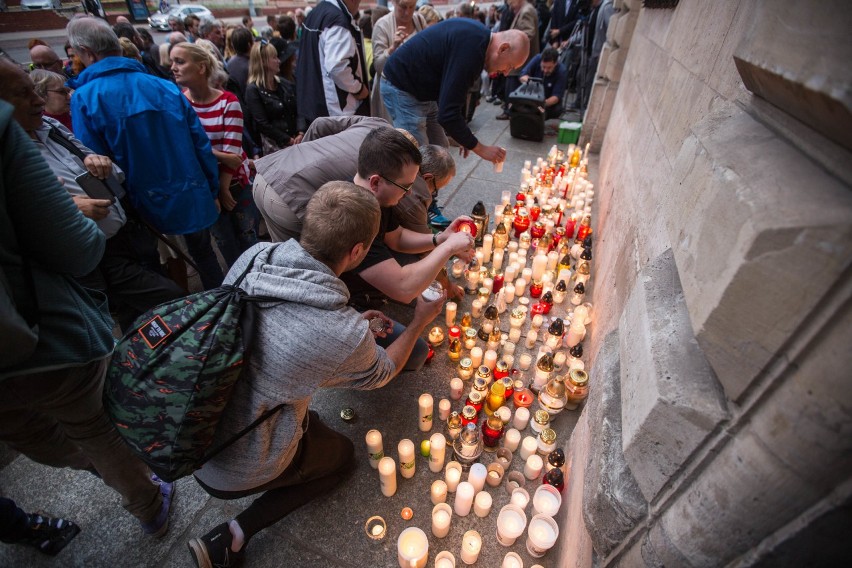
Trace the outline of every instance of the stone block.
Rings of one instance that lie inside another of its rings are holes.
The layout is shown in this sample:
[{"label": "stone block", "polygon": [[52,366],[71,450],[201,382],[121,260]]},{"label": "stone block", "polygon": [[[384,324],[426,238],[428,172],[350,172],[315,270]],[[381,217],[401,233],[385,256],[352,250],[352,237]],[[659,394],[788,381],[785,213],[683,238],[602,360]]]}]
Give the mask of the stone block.
[{"label": "stone block", "polygon": [[[607,62],[610,55],[615,46],[608,42],[606,42],[603,47],[601,53],[599,60],[598,69],[599,75],[608,79],[609,79],[606,74]],[[592,93],[592,97],[595,95]]]},{"label": "stone block", "polygon": [[627,48],[616,48],[611,53],[607,61],[607,66],[604,75],[612,81],[620,81],[628,51]]},{"label": "stone block", "polygon": [[693,334],[672,251],[667,249],[642,269],[621,316],[619,327],[621,362],[621,381],[624,454],[646,500],[651,501],[712,431],[728,416],[723,395],[713,372],[700,350]]},{"label": "stone block", "polygon": [[[775,134],[732,103],[720,105],[692,126],[674,163],[671,186],[674,192],[665,221],[675,253],[694,333],[729,397],[737,402],[753,380],[803,322],[825,294],[840,279],[852,260],[852,196],[848,188]],[[789,267],[789,259],[795,259],[795,269]]]},{"label": "stone block", "polygon": [[737,15],[741,2],[696,2],[681,2],[673,13],[670,31],[664,44],[665,50],[686,69],[703,82],[707,82],[714,71],[714,66],[723,45],[728,39],[727,34]]},{"label": "stone block", "polygon": [[699,568],[725,565],[754,547],[764,538],[797,516],[820,497],[819,492],[776,457],[750,429],[746,428],[729,441],[661,516],[659,520],[673,547],[689,559],[689,565]]},{"label": "stone block", "polygon": [[852,7],[848,2],[824,3],[813,6],[793,0],[759,0],[756,4],[748,31],[743,35],[734,55],[736,66],[746,87],[755,94],[769,101],[848,149],[852,149],[852,94],[848,75],[836,71],[846,68],[852,55],[852,42],[848,33]]},{"label": "stone block", "polygon": [[634,11],[620,13],[614,13],[611,18],[607,32],[607,40],[612,42],[618,47],[630,47],[632,37],[638,21],[638,13]]},{"label": "stone block", "polygon": [[607,335],[590,371],[590,394],[586,409],[591,420],[601,426],[591,430],[589,458],[585,466],[585,485],[583,497],[583,512],[586,526],[596,552],[605,557],[618,545],[647,513],[647,504],[626,462],[622,451],[621,430],[621,400],[619,346],[618,331],[613,331]]}]

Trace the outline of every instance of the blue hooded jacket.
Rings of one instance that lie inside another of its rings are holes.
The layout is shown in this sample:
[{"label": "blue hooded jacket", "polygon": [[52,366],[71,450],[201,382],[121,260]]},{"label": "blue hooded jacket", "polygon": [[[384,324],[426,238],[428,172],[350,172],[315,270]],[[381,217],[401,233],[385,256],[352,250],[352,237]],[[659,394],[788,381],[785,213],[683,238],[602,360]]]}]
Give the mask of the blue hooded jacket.
[{"label": "blue hooded jacket", "polygon": [[76,78],[69,81],[68,85],[75,89],[71,103],[76,138],[96,153],[109,156],[125,172],[128,192],[131,202],[143,217],[165,234],[188,234],[207,228],[216,221],[218,214],[214,201],[218,194],[218,168],[209,139],[190,103],[174,84],[146,73],[142,64],[127,58],[115,56],[106,58],[88,67]]}]

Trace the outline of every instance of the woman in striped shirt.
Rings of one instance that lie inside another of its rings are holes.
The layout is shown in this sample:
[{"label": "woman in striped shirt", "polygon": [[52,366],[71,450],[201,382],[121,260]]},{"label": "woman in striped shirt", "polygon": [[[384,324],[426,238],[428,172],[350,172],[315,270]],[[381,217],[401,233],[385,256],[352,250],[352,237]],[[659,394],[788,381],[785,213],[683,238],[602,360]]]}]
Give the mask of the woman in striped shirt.
[{"label": "woman in striped shirt", "polygon": [[189,43],[179,43],[171,50],[172,72],[178,85],[184,88],[183,92],[195,110],[211,142],[214,154],[219,164],[219,202],[221,209],[219,220],[211,229],[221,253],[228,265],[232,265],[241,253],[258,242],[257,229],[259,222],[259,214],[252,197],[248,159],[242,147],[243,113],[236,95],[211,87],[211,79],[221,65],[206,49]]}]

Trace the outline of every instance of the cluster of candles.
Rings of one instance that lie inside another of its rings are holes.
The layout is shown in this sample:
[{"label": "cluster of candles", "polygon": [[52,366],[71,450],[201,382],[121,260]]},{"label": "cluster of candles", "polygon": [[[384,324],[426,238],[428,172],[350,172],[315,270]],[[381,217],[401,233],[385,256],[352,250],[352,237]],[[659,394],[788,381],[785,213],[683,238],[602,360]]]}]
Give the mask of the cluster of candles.
[{"label": "cluster of candles", "polygon": [[[511,501],[497,515],[497,541],[508,548],[527,530],[526,551],[533,557],[542,557],[555,543],[560,531],[553,517],[559,509],[565,481],[565,454],[558,446],[553,421],[563,410],[575,410],[589,393],[581,343],[590,324],[592,305],[584,300],[590,277],[591,246],[590,210],[595,190],[586,179],[586,163],[579,148],[571,145],[565,155],[554,146],[546,159],[525,163],[514,205],[508,191],[494,210],[494,230],[482,202],[473,209],[471,231],[477,243],[476,257],[467,265],[456,259],[451,272],[473,298],[470,311],[458,318],[458,303],[449,301],[445,307],[446,334],[439,326],[429,331],[428,339],[434,348],[446,340],[449,359],[459,366],[449,385],[449,397],[439,400],[436,416],[433,395],[424,392],[418,399],[418,425],[421,432],[432,431],[436,417],[447,433],[434,433],[420,446],[431,472],[444,474],[430,485],[432,532],[437,539],[447,537],[453,516],[464,517],[472,513],[483,519],[491,513],[493,498],[484,487],[505,486]],[[365,435],[371,465],[378,470],[383,496],[393,496],[397,489],[397,462],[384,454],[381,433],[373,429]],[[399,566],[425,567],[428,555],[428,539],[422,530],[411,526],[398,537]],[[400,475],[407,480],[415,474],[415,442],[405,438],[397,444]],[[482,536],[472,529],[463,535],[460,554],[463,563],[475,564],[482,546]],[[454,568],[455,556],[444,550],[435,558],[435,567]],[[504,557],[502,568],[522,567],[521,558],[512,551]],[[522,471],[510,471],[514,452],[519,452],[524,464]],[[487,467],[479,461],[483,451],[494,452],[494,460]],[[524,484],[541,481],[531,497]],[[521,435],[528,427],[533,435]],[[529,323],[525,337],[521,331]],[[461,409],[453,411],[454,401]]]}]

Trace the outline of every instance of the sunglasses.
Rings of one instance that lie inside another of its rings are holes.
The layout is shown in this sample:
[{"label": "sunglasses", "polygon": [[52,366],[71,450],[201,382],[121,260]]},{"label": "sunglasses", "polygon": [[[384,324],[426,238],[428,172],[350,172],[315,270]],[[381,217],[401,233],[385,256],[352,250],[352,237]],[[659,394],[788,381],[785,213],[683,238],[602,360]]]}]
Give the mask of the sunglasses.
[{"label": "sunglasses", "polygon": [[378,174],[381,178],[395,186],[400,189],[407,194],[413,187],[414,183],[404,186],[392,180],[381,174]]}]

